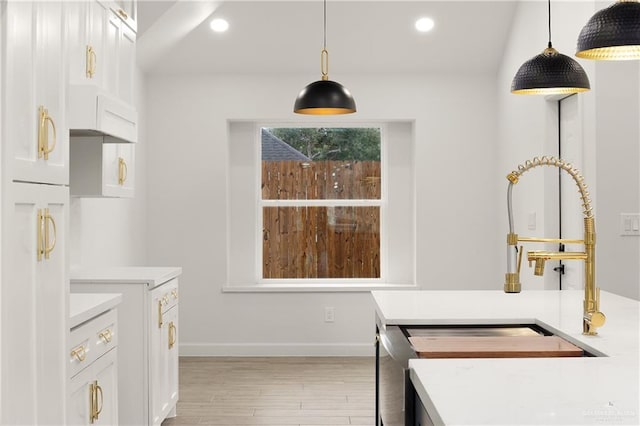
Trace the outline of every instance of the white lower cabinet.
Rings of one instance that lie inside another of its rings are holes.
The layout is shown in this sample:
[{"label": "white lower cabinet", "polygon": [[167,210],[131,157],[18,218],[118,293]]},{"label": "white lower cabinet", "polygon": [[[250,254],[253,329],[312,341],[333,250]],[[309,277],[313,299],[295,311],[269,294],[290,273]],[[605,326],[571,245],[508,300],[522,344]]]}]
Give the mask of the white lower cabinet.
[{"label": "white lower cabinet", "polygon": [[166,288],[160,287],[152,292],[151,305],[153,315],[151,335],[151,347],[155,355],[152,359],[150,381],[151,400],[153,417],[152,424],[160,424],[163,419],[170,415],[175,416],[175,412],[171,413],[175,408],[178,397],[178,291],[177,284]]},{"label": "white lower cabinet", "polygon": [[70,392],[67,419],[67,425],[87,425],[91,424],[102,425],[118,425],[118,414],[117,359],[117,348],[114,348],[94,362],[71,379],[69,386]]},{"label": "white lower cabinet", "polygon": [[117,352],[118,340],[117,309],[111,309],[71,329],[68,350],[68,357],[70,381],[69,386],[69,398],[67,414],[67,424],[74,425],[83,425],[96,424],[113,425],[117,424],[118,402]]},{"label": "white lower cabinet", "polygon": [[118,380],[120,384],[118,403],[119,425],[160,425],[165,418],[175,416],[178,397],[178,339],[179,333],[178,320],[179,296],[178,277],[181,273],[181,268],[88,268],[71,270],[71,293],[122,293],[123,301],[119,308],[120,333],[118,339]]}]

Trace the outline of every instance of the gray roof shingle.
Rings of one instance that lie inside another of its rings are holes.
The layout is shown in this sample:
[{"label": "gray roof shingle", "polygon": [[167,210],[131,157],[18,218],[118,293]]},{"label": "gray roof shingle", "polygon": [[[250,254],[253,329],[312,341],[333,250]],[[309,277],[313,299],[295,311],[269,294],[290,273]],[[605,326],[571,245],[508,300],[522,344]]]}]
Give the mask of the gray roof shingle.
[{"label": "gray roof shingle", "polygon": [[271,133],[267,129],[263,128],[261,131],[262,157],[262,161],[282,161],[287,160],[308,161],[312,161],[308,157]]}]

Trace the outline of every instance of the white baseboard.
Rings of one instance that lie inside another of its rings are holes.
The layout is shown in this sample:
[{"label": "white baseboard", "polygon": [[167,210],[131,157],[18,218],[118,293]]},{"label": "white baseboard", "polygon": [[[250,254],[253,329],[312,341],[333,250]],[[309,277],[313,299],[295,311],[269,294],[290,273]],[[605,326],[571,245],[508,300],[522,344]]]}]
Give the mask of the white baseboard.
[{"label": "white baseboard", "polygon": [[375,349],[373,344],[267,344],[256,343],[220,344],[184,343],[180,343],[179,348],[179,356],[212,356],[216,357],[225,356],[241,356],[252,357],[269,356],[273,357],[298,356],[375,356]]}]

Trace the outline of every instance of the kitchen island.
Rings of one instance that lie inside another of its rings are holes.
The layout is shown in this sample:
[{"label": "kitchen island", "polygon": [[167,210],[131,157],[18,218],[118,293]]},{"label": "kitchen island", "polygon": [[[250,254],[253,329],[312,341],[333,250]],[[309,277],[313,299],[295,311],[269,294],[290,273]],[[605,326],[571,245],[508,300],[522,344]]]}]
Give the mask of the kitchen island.
[{"label": "kitchen island", "polygon": [[415,390],[417,411],[424,410],[433,424],[574,424],[640,424],[640,358],[639,315],[640,305],[637,301],[605,292],[601,293],[601,308],[608,320],[596,336],[582,336],[582,291],[533,291],[507,295],[500,291],[374,291],[377,326],[382,329],[392,325],[459,325],[534,324],[575,344],[594,356],[574,358],[464,359],[409,359],[409,377]]}]

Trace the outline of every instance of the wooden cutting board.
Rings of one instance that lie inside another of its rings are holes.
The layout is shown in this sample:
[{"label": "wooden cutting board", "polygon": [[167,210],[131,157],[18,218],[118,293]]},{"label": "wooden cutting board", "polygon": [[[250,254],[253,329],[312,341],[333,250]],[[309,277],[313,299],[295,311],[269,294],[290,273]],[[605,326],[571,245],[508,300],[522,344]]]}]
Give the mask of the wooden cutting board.
[{"label": "wooden cutting board", "polygon": [[578,357],[583,356],[583,350],[576,346],[557,336],[527,336],[491,337],[461,336],[427,337],[413,336],[408,338],[420,358],[508,358],[531,357]]}]

